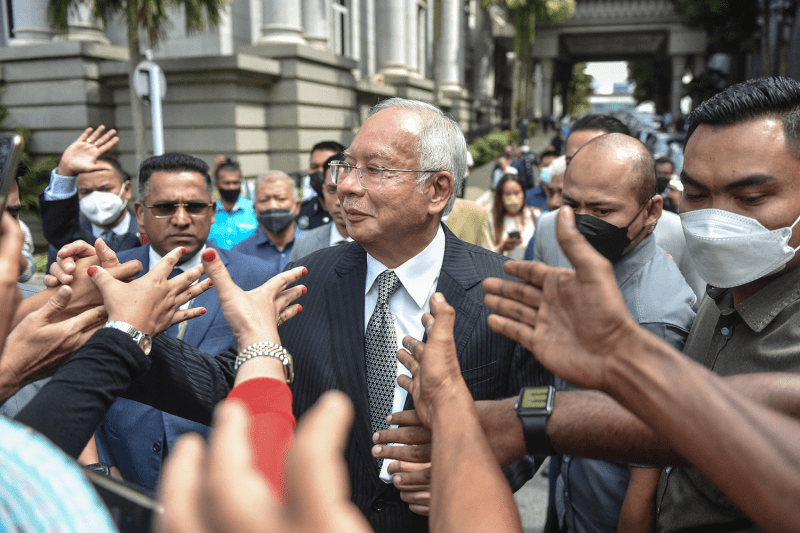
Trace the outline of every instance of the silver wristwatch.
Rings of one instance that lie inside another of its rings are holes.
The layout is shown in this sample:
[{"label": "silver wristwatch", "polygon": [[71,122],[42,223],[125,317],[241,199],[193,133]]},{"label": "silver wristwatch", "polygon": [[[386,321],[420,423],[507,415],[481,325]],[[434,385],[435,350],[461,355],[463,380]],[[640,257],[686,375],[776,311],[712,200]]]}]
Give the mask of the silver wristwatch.
[{"label": "silver wristwatch", "polygon": [[108,321],[104,327],[116,329],[129,335],[132,339],[143,351],[145,355],[149,355],[152,345],[152,340],[150,336],[138,330],[128,323],[121,321]]}]

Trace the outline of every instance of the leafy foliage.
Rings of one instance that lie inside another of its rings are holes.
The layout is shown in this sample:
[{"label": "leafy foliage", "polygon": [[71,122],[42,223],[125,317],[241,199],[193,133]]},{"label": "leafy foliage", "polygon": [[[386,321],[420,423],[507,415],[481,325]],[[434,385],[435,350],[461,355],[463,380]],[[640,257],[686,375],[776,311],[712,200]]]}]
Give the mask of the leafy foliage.
[{"label": "leafy foliage", "polygon": [[567,113],[572,116],[580,116],[588,112],[591,108],[589,101],[589,96],[593,95],[594,91],[591,84],[593,79],[591,75],[585,72],[586,67],[586,63],[576,63],[573,67],[572,72],[572,76],[568,86],[567,107]]},{"label": "leafy foliage", "polygon": [[744,41],[753,35],[757,27],[757,21],[760,14],[757,0],[743,0],[739,1],[725,0],[671,0],[675,7],[677,12],[683,16],[685,23],[689,26],[705,30],[709,38],[709,53],[730,53],[740,50]]},{"label": "leafy foliage", "polygon": [[221,13],[229,6],[230,0],[49,0],[49,13],[55,28],[67,32],[68,24],[68,11],[80,5],[90,5],[96,18],[106,21],[111,17],[120,13],[127,13],[130,2],[135,3],[135,12],[138,20],[139,26],[145,29],[150,40],[151,45],[155,46],[164,35],[169,23],[169,7],[184,7],[186,15],[186,28],[189,33],[205,30],[209,26],[219,25]]},{"label": "leafy foliage", "polygon": [[519,139],[519,132],[515,130],[511,131],[507,130],[488,134],[474,141],[468,148],[473,158],[475,167],[479,166],[495,159],[501,155],[507,145],[517,146]]}]

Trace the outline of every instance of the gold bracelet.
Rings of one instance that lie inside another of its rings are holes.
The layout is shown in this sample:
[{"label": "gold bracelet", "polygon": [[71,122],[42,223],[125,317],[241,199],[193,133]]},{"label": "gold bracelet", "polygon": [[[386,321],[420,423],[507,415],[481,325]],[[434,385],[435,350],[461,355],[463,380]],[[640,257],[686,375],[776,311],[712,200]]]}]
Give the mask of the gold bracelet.
[{"label": "gold bracelet", "polygon": [[259,342],[250,345],[241,352],[237,357],[235,362],[234,369],[238,371],[239,367],[246,361],[254,357],[263,356],[276,358],[280,361],[284,367],[285,376],[287,384],[292,384],[294,377],[293,359],[290,353],[284,348],[277,344],[269,342]]}]

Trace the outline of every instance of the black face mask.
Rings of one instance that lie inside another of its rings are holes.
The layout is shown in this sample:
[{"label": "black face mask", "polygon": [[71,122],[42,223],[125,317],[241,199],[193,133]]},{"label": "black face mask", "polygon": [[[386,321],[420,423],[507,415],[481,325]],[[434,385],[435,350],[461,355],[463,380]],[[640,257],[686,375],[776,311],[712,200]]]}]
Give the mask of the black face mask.
[{"label": "black face mask", "polygon": [[230,203],[235,203],[238,199],[240,195],[240,189],[219,189],[220,196],[225,202]]},{"label": "black face mask", "polygon": [[257,213],[257,219],[260,225],[273,234],[279,234],[289,227],[293,220],[292,211],[288,209],[268,209]]},{"label": "black face mask", "polygon": [[624,250],[645,230],[644,226],[632,239],[628,237],[629,226],[634,222],[641,212],[649,204],[649,200],[642,207],[629,224],[624,227],[619,227],[598,218],[589,215],[575,214],[575,222],[578,230],[597,251],[614,264],[621,258]]}]

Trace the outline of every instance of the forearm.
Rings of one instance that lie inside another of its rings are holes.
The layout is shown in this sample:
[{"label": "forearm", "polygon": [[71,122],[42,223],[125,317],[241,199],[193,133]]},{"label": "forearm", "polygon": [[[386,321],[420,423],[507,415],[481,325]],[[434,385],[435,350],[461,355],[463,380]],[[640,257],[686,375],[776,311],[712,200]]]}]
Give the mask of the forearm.
[{"label": "forearm", "polygon": [[481,426],[477,410],[466,386],[442,401],[434,411],[432,429],[431,532],[460,531],[522,531],[519,514],[510,487],[502,472]]},{"label": "forearm", "polygon": [[623,361],[614,366],[613,379],[614,394],[643,420],[656,430],[663,440],[689,461],[761,527],[776,531],[800,529],[800,515],[796,504],[800,497],[800,423],[769,408],[778,407],[797,414],[790,396],[798,394],[796,384],[800,379],[792,376],[754,375],[723,379],[679,354],[655,347],[645,357]]},{"label": "forearm", "polygon": [[78,457],[119,392],[125,389],[133,378],[147,371],[149,360],[139,347],[124,333],[111,329],[101,329],[60,368],[54,376],[17,416],[16,420],[25,424],[42,433],[72,457]]}]

